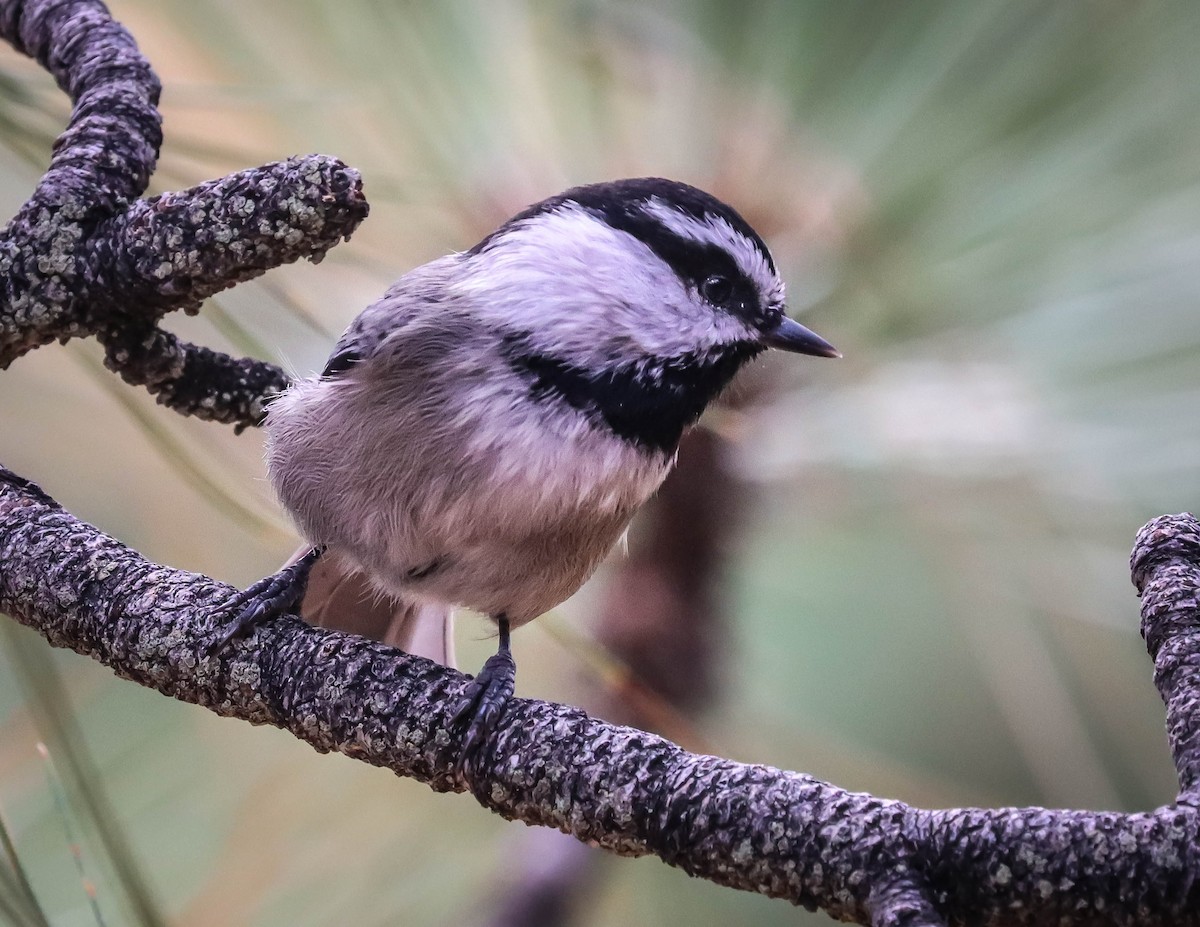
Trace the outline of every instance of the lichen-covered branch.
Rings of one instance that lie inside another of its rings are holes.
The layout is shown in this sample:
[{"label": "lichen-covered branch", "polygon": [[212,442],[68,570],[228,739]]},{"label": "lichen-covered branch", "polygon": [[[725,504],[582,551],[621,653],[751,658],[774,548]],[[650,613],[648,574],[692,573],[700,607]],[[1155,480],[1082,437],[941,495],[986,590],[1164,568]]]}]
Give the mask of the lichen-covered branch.
[{"label": "lichen-covered branch", "polygon": [[69,125],[56,142],[51,163],[35,193],[17,217],[17,223],[37,218],[29,215],[68,204],[86,204],[88,217],[111,216],[144,192],[156,164],[162,136],[157,104],[162,86],[126,29],[115,21],[101,0],[3,0],[0,4],[0,35],[18,51],[37,59],[75,105]]},{"label": "lichen-covered branch", "polygon": [[[512,699],[467,782],[459,770],[460,736],[449,720],[466,681],[460,673],[350,634],[311,628],[295,617],[282,617],[213,656],[207,646],[231,589],[213,580],[148,562],[121,543],[72,517],[34,485],[0,467],[0,609],[60,645],[92,656],[124,677],[227,716],[285,728],[320,751],[337,751],[445,790],[472,791],[481,803],[506,817],[555,828],[623,855],[652,854],[698,877],[820,909],[845,920],[881,925],[956,924],[1200,925],[1200,527],[1189,515],[1159,519],[1140,533],[1133,557],[1134,578],[1143,596],[1143,630],[1167,712],[1169,738],[1182,785],[1179,802],[1141,815],[1027,808],[926,810],[840,789],[805,775],[690,753],[660,737],[598,721],[577,710],[525,699]],[[141,201],[160,143],[157,80],[131,38],[98,0],[0,0],[0,37],[41,61],[76,104],[42,183],[0,236],[0,369],[41,344],[91,334],[105,342],[108,366],[181,412],[246,426],[262,420],[263,403],[287,381],[278,367],[184,343],[157,327],[166,311],[194,309],[204,297],[299,256],[317,259],[358,225],[367,212],[357,173],[333,159],[313,155],[251,169],[183,191]]]},{"label": "lichen-covered branch", "polygon": [[[426,782],[437,790],[471,790],[482,804],[507,818],[551,826],[623,855],[653,854],[699,878],[777,897],[859,923],[906,924],[945,923],[1175,925],[1200,923],[1200,812],[1185,802],[1142,814],[1026,809],[961,809],[930,811],[841,789],[804,775],[687,752],[658,736],[593,720],[578,709],[514,698],[467,784],[456,767],[462,741],[448,720],[466,679],[458,672],[353,635],[312,628],[292,616],[270,623],[214,658],[204,650],[230,588],[213,580],[150,563],[114,539],[73,518],[33,485],[0,469],[0,609],[41,632],[50,642],[94,657],[125,677],[227,716],[285,728],[320,751],[336,751]],[[1169,612],[1147,608],[1148,639],[1195,637],[1200,626],[1200,547],[1193,542],[1198,526],[1189,521],[1181,535],[1163,532],[1139,540],[1141,579],[1148,590],[1168,575],[1182,588]],[[1182,656],[1158,652],[1160,672]],[[1177,696],[1164,681],[1169,705]],[[1159,617],[1176,630],[1164,634]]]},{"label": "lichen-covered branch", "polygon": [[156,162],[162,138],[158,110],[159,82],[126,30],[113,20],[101,2],[56,3],[1,0],[0,33],[17,50],[35,57],[75,103],[70,123],[56,142],[51,164],[35,191],[0,236],[0,368],[39,344],[90,333],[86,307],[79,291],[78,255],[94,224],[114,215],[144,191]]},{"label": "lichen-covered branch", "polygon": [[1139,532],[1131,558],[1132,579],[1142,598],[1142,633],[1155,666],[1154,682],[1166,706],[1168,737],[1180,784],[1180,802],[1200,807],[1200,616],[1200,524],[1190,513],[1156,518]]},{"label": "lichen-covered branch", "polygon": [[238,358],[184,341],[155,325],[131,321],[123,325],[115,325],[100,335],[106,350],[105,364],[130,384],[146,386],[159,403],[182,414],[242,427],[257,425],[264,421],[266,401],[287,387],[288,376],[280,367],[248,358]]},{"label": "lichen-covered branch", "polygon": [[317,262],[356,227],[367,214],[358,172],[327,156],[307,155],[269,164],[196,185],[190,189],[139,201],[97,228],[87,257],[94,266],[86,284],[95,296],[115,306],[137,305],[141,314],[177,309],[194,310],[209,296],[279,265],[305,257]]},{"label": "lichen-covered branch", "polygon": [[357,227],[368,212],[358,173],[335,159],[315,154],[250,169],[182,191],[141,200],[161,146],[158,80],[129,35],[97,0],[0,0],[0,36],[44,65],[75,103],[70,123],[56,143],[51,164],[34,193],[0,235],[0,370],[32,349],[57,340],[96,335],[106,342],[108,364],[130,382],[147,385],[170,408],[244,426],[261,422],[263,404],[287,381],[280,368],[254,359],[237,360],[181,342],[155,328],[162,315],[175,310],[195,311],[207,296],[300,257],[316,261]]}]

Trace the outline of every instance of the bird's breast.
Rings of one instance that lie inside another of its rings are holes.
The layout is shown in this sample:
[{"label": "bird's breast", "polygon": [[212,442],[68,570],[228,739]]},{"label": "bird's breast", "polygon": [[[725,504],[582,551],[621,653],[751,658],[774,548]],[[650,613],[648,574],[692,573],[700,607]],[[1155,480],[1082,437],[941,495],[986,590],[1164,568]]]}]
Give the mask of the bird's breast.
[{"label": "bird's breast", "polygon": [[381,588],[398,595],[419,595],[495,614],[503,610],[516,623],[535,617],[574,593],[607,555],[638,508],[653,494],[668,472],[672,458],[623,442],[573,410],[560,411],[528,402],[512,377],[491,377],[472,384],[461,381],[454,396],[412,390],[406,403],[377,389],[371,392],[315,381],[300,383],[271,408],[270,473],[281,498],[311,542],[332,545],[374,578]]}]

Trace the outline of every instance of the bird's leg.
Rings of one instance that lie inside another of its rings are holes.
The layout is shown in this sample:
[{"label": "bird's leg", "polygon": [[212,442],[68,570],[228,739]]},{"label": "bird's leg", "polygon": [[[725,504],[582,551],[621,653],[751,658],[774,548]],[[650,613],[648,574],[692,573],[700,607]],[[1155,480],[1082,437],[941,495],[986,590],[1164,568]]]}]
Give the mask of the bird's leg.
[{"label": "bird's leg", "polygon": [[460,764],[462,769],[494,730],[504,707],[513,694],[515,685],[515,663],[510,648],[510,623],[506,616],[500,615],[495,618],[499,629],[499,650],[487,660],[478,674],[471,681],[453,716],[452,724],[457,725],[465,721],[467,725]]},{"label": "bird's leg", "polygon": [[299,559],[232,596],[222,609],[232,615],[231,619],[221,627],[210,643],[209,652],[214,653],[222,649],[234,638],[248,631],[258,624],[286,613],[295,608],[303,597],[311,569],[325,551],[324,546],[315,546]]}]

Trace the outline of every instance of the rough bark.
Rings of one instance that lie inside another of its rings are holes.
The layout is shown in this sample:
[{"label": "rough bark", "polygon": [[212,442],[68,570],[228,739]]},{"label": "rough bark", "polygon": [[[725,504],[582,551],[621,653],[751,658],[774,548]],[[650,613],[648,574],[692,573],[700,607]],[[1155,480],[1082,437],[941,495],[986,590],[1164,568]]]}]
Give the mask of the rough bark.
[{"label": "rough bark", "polygon": [[[880,924],[1200,924],[1200,705],[1200,526],[1190,515],[1159,518],[1140,532],[1131,565],[1143,601],[1143,631],[1167,712],[1169,739],[1182,785],[1178,802],[1140,815],[1026,808],[927,810],[843,790],[805,775],[689,753],[658,736],[598,721],[573,708],[514,698],[467,783],[456,765],[461,744],[447,716],[466,683],[462,674],[349,634],[311,628],[292,616],[274,621],[214,657],[206,648],[230,588],[208,578],[150,563],[116,540],[70,516],[33,484],[0,467],[0,608],[58,645],[90,655],[124,677],[230,717],[285,728],[320,751],[338,751],[445,790],[472,791],[483,805],[506,817],[553,827],[622,855],[654,854],[700,878],[785,899],[854,922]],[[159,145],[156,78],[128,35],[96,0],[0,0],[0,35],[44,64],[77,105],[39,189],[0,236],[0,367],[50,341],[95,333],[107,342],[110,364],[130,380],[151,386],[173,409],[240,424],[254,424],[283,375],[258,361],[227,358],[161,334],[156,323],[167,310],[193,308],[204,296],[297,256],[317,257],[355,227],[367,211],[355,173],[332,159],[310,156],[247,171],[179,193],[140,201]]]},{"label": "rough bark", "polygon": [[[231,588],[211,579],[150,563],[117,541],[66,513],[35,486],[4,470],[0,474],[0,608],[56,644],[92,656],[126,678],[225,715],[284,728],[322,752],[335,751],[425,782],[436,790],[473,791],[480,803],[502,816],[558,829],[622,855],[653,854],[697,877],[783,899],[859,923],[1200,924],[1200,818],[1193,793],[1185,790],[1176,804],[1143,814],[1017,809],[927,810],[844,790],[805,775],[688,752],[658,736],[594,720],[575,708],[514,698],[468,785],[456,767],[461,739],[447,721],[467,679],[462,674],[354,635],[312,628],[292,616],[273,622],[214,658],[204,651]],[[1197,723],[1193,704],[1200,653],[1200,525],[1188,515],[1154,521],[1140,534],[1133,567],[1143,590],[1146,637],[1171,717],[1172,744],[1185,785],[1194,781]]]},{"label": "rough bark", "polygon": [[358,173],[335,159],[313,154],[247,170],[187,190],[142,200],[162,141],[158,110],[159,82],[132,39],[98,0],[5,0],[0,3],[0,34],[18,50],[37,58],[75,103],[69,124],[56,143],[50,166],[35,191],[0,236],[0,370],[31,349],[58,340],[95,335],[106,343],[107,363],[129,382],[146,385],[162,403],[181,412],[244,426],[261,422],[264,400],[286,385],[286,376],[276,366],[252,359],[237,360],[182,341],[156,327],[163,314],[175,310],[195,311],[207,296],[302,256],[315,261],[354,230],[368,212]]}]

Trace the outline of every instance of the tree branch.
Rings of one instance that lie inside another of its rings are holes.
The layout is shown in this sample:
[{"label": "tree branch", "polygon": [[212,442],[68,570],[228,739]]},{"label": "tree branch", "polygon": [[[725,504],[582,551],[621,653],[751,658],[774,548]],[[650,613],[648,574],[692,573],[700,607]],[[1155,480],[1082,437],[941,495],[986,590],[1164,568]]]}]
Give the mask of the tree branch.
[{"label": "tree branch", "polygon": [[1166,706],[1168,739],[1180,782],[1180,804],[1200,805],[1200,616],[1200,525],[1190,513],[1157,518],[1139,531],[1131,558],[1132,579],[1142,599],[1142,635],[1155,665],[1154,682]]},{"label": "tree branch", "polygon": [[[578,710],[531,700],[512,699],[468,784],[458,770],[459,738],[447,724],[466,679],[452,670],[352,635],[309,627],[294,616],[278,619],[213,657],[206,647],[232,589],[209,578],[150,563],[116,540],[73,518],[33,484],[0,467],[0,608],[54,643],[90,655],[124,677],[230,717],[284,728],[321,751],[337,751],[445,790],[472,791],[483,805],[508,818],[550,826],[623,855],[653,854],[695,876],[821,909],[844,920],[880,924],[1200,924],[1200,710],[1200,526],[1188,515],[1158,519],[1139,534],[1131,566],[1143,600],[1143,631],[1167,710],[1169,738],[1181,781],[1180,802],[1143,814],[1027,809],[926,810],[843,790],[808,776],[689,753],[660,737],[594,720]],[[0,0],[0,35],[41,62],[75,101],[75,111],[36,192],[0,236],[0,367],[52,340],[95,334],[105,342],[110,366],[180,411],[244,425],[257,423],[267,398],[286,381],[277,368],[183,343],[156,328],[162,315],[296,257],[319,258],[367,214],[357,173],[331,158],[308,156],[243,172],[175,194],[140,201],[160,145],[156,79],[130,38],[97,0]]]},{"label": "tree branch", "polygon": [[[1014,809],[925,810],[833,787],[809,776],[687,752],[657,736],[595,720],[576,709],[525,699],[512,700],[469,785],[456,770],[461,739],[449,727],[450,714],[467,680],[461,673],[353,635],[309,627],[294,616],[276,620],[213,658],[204,651],[231,588],[207,578],[150,563],[114,539],[73,518],[34,485],[0,469],[0,607],[56,644],[92,656],[124,677],[226,716],[284,728],[322,752],[335,751],[427,783],[436,790],[473,791],[480,803],[509,819],[550,826],[624,856],[652,854],[689,873],[727,886],[766,894],[862,924],[956,923],[1052,924],[1096,921],[1124,925],[1200,923],[1200,812],[1185,802],[1142,814]],[[1200,661],[1200,552],[1195,521],[1155,522],[1140,534],[1136,567],[1145,587],[1147,634],[1169,705],[1186,677],[1170,670],[1176,663]],[[1173,582],[1168,609],[1155,592]]]},{"label": "tree branch", "polygon": [[0,36],[41,62],[76,103],[69,125],[56,142],[52,163],[33,194],[0,236],[0,370],[31,349],[54,341],[97,334],[106,345],[108,364],[129,382],[148,386],[164,404],[181,412],[245,426],[261,423],[264,402],[288,382],[280,368],[254,359],[238,360],[182,342],[156,328],[163,315],[175,310],[195,311],[207,296],[302,256],[318,262],[331,247],[350,235],[368,212],[358,173],[335,159],[314,154],[247,170],[182,191],[139,201],[153,170],[161,140],[158,80],[130,37],[98,0],[0,0]]}]

